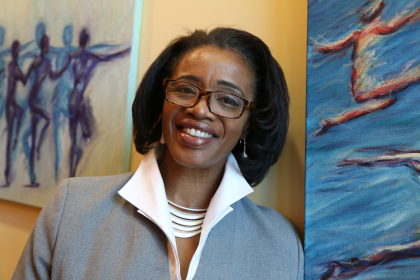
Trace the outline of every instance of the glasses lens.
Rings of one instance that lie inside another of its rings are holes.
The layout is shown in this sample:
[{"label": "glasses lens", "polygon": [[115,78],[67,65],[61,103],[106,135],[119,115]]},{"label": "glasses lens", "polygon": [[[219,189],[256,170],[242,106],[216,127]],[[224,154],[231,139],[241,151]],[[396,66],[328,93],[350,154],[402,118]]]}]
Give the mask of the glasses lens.
[{"label": "glasses lens", "polygon": [[167,86],[166,91],[166,95],[168,100],[174,103],[182,106],[186,106],[186,107],[194,105],[195,102],[199,93],[199,89],[189,84],[185,83],[181,81],[170,81]]},{"label": "glasses lens", "polygon": [[216,92],[211,95],[210,101],[210,105],[211,109],[214,113],[224,117],[233,118],[239,117],[241,113],[244,106],[244,100],[234,95],[228,93],[222,92]]}]

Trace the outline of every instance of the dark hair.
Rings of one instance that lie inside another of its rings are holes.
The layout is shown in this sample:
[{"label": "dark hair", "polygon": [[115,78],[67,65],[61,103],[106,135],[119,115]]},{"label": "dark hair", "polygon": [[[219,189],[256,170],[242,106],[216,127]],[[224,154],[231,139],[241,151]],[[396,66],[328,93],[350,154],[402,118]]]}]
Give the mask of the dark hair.
[{"label": "dark hair", "polygon": [[[379,16],[380,12],[381,13],[385,6],[385,4],[383,0],[380,0],[378,4],[378,0],[372,0],[370,1],[369,1],[362,7],[361,11],[364,11],[364,14],[360,17],[360,21],[364,23],[369,23]],[[377,2],[376,7],[375,6],[373,10],[372,7],[372,6],[374,2]]]},{"label": "dark hair", "polygon": [[245,178],[251,186],[255,186],[262,181],[271,166],[277,162],[285,142],[289,120],[289,97],[284,75],[279,65],[264,42],[257,37],[247,32],[230,28],[216,28],[208,32],[201,30],[197,30],[186,36],[179,37],[169,44],[147,70],[137,90],[135,99],[132,107],[134,143],[138,152],[145,155],[150,149],[153,143],[159,140],[162,134],[162,122],[161,117],[165,95],[164,97],[163,79],[171,76],[180,60],[189,52],[197,48],[205,46],[214,46],[224,50],[232,51],[240,55],[248,64],[254,75],[254,101],[256,108],[250,111],[248,132],[246,138],[246,147],[247,159],[242,159],[243,145],[238,143],[232,151]]}]

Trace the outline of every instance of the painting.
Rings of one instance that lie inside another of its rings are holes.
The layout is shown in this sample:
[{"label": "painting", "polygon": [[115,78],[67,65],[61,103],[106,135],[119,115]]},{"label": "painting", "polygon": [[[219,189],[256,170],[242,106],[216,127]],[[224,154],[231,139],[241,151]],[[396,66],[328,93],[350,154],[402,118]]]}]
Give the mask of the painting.
[{"label": "painting", "polygon": [[420,267],[420,106],[420,0],[410,0],[308,0],[307,95],[306,146],[305,279],[419,279]]},{"label": "painting", "polygon": [[25,0],[19,1],[7,0],[0,3],[0,198],[41,207],[46,203],[60,181],[68,177],[112,175],[128,171],[130,148],[131,116],[129,112],[136,85],[142,1],[135,0],[113,1],[87,0],[58,1],[40,0]]}]

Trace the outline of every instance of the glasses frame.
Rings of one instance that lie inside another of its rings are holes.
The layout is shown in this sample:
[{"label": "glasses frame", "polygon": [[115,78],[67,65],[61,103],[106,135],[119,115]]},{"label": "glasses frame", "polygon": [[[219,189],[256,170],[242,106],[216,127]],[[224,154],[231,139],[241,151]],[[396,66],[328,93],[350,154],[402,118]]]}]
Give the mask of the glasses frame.
[{"label": "glasses frame", "polygon": [[[201,97],[204,96],[207,103],[208,108],[211,113],[220,117],[231,119],[237,119],[241,117],[246,108],[254,109],[255,107],[255,103],[254,103],[250,100],[238,95],[231,93],[223,91],[217,90],[219,91],[206,91],[191,83],[182,80],[170,79],[165,78],[163,81],[163,85],[165,90],[165,99],[172,104],[186,108],[191,108],[195,106],[200,100]],[[212,94],[217,92],[221,92],[227,94],[232,95],[241,99],[244,100],[244,104],[241,112],[239,116],[237,117],[228,117],[220,115],[212,111],[209,100]],[[193,105],[189,106],[185,106],[177,104],[167,98],[167,87],[170,82],[182,82],[194,87],[198,89],[199,93],[196,101]]]}]

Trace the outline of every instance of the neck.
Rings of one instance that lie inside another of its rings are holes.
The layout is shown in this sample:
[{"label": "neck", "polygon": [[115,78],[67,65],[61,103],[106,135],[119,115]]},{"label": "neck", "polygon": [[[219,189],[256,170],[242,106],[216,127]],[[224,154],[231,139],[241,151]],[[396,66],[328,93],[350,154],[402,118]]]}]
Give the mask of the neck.
[{"label": "neck", "polygon": [[205,169],[196,169],[183,166],[176,162],[167,148],[164,157],[159,166],[160,171],[164,182],[167,198],[173,202],[184,207],[196,209],[203,209],[208,207],[212,198],[221,182],[224,172],[225,162],[213,166]]}]

